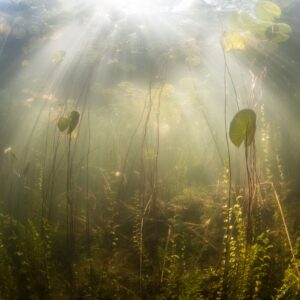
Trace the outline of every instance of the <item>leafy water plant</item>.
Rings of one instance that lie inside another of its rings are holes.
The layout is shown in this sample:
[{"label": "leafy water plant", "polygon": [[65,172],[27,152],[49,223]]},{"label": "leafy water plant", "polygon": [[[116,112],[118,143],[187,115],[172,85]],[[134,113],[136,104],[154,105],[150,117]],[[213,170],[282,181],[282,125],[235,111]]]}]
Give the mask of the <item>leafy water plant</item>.
[{"label": "leafy water plant", "polygon": [[68,117],[61,116],[57,123],[58,129],[62,132],[67,131],[68,138],[67,161],[66,191],[66,204],[67,226],[67,232],[66,236],[67,242],[67,248],[69,252],[68,261],[69,284],[70,288],[70,294],[73,295],[75,291],[75,281],[74,266],[75,248],[74,213],[74,203],[72,185],[72,166],[71,147],[72,133],[78,125],[80,117],[80,113],[78,111],[72,110]]},{"label": "leafy water plant", "polygon": [[[248,216],[247,235],[247,239],[250,244],[252,237],[252,213],[254,196],[256,181],[255,176],[256,176],[255,153],[255,142],[256,120],[256,115],[254,111],[250,109],[243,109],[238,112],[234,117],[231,122],[229,130],[229,135],[232,142],[236,147],[240,147],[243,142],[245,147],[245,158],[247,175],[248,183]],[[249,154],[248,147],[252,146],[254,151],[252,151],[252,162],[249,162]]]},{"label": "leafy water plant", "polygon": [[281,7],[276,3],[272,1],[266,1],[262,0],[257,2],[253,13],[243,12],[235,13],[232,18],[232,23],[235,29],[230,31],[223,35],[223,41],[226,51],[237,49],[242,50],[248,48],[261,48],[265,50],[272,50],[274,45],[287,41],[290,37],[292,30],[291,26],[287,23],[281,22],[280,19],[282,12]]},{"label": "leafy water plant", "polygon": [[272,21],[275,19],[280,17],[282,12],[280,7],[275,3],[271,1],[267,1],[263,0],[264,1],[258,1],[257,6],[256,4],[255,10],[257,17],[264,21]]}]

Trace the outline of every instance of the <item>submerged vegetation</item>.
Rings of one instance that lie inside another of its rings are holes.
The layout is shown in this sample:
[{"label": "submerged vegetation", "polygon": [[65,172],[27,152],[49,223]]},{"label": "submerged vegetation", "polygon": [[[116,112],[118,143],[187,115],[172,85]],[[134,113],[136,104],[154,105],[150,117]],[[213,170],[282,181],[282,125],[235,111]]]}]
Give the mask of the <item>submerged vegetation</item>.
[{"label": "submerged vegetation", "polygon": [[299,146],[299,78],[297,70],[300,65],[299,47],[300,29],[297,19],[300,8],[298,1],[172,1],[147,3],[110,1],[11,0],[0,2],[0,163],[0,299],[96,299],[193,300],[300,299],[300,213],[298,178],[300,162],[297,150]]}]

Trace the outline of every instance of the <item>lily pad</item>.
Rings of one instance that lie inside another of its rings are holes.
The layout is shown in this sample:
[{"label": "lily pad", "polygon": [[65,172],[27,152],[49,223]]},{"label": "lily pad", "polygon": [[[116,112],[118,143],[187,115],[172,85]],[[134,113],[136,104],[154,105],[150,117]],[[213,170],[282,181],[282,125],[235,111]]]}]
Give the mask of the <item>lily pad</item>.
[{"label": "lily pad", "polygon": [[62,132],[66,130],[69,126],[69,118],[65,117],[60,117],[57,123],[57,125],[60,131]]},{"label": "lily pad", "polygon": [[292,31],[292,29],[288,24],[284,23],[277,23],[268,27],[265,32],[266,37],[273,42],[277,42],[278,43],[283,42],[289,39],[289,35]]},{"label": "lily pad", "polygon": [[222,45],[224,49],[224,51],[228,52],[229,51],[235,49],[239,50],[243,50],[246,46],[245,39],[241,32],[235,31],[228,31],[224,33],[222,37]]},{"label": "lily pad", "polygon": [[259,19],[266,21],[272,21],[275,19],[280,17],[281,15],[281,9],[278,5],[271,1],[259,1],[256,6],[256,14]]},{"label": "lily pad", "polygon": [[241,110],[236,114],[231,122],[229,132],[230,139],[233,144],[237,147],[241,147],[239,146],[244,142],[246,146],[250,146],[253,141],[255,135],[256,127],[256,115],[254,111],[250,109],[244,109],[242,110]]},{"label": "lily pad", "polygon": [[70,113],[69,120],[68,134],[73,133],[71,132],[75,129],[79,122],[80,114],[78,111],[73,111]]}]

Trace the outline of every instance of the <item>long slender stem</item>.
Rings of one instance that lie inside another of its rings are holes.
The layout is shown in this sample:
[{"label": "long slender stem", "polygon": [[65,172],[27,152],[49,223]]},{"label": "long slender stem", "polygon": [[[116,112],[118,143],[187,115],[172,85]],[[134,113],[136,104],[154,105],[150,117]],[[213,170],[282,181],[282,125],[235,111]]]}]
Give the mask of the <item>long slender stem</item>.
[{"label": "long slender stem", "polygon": [[223,289],[225,290],[224,297],[227,298],[226,292],[227,286],[227,280],[229,268],[229,242],[230,238],[229,235],[230,231],[231,215],[231,199],[232,181],[231,158],[229,142],[228,136],[227,115],[227,100],[228,102],[227,95],[227,64],[226,55],[224,50],[222,46],[223,57],[224,59],[224,76],[223,81],[224,79],[224,119],[225,135],[227,152],[228,164],[228,189],[227,210],[228,214],[227,215],[226,238],[225,244],[226,243],[224,256],[225,260],[224,275],[224,282]]},{"label": "long slender stem", "polygon": [[271,182],[265,182],[260,184],[263,185],[268,185],[272,188],[274,195],[280,214],[281,218],[284,228],[290,251],[291,252],[292,260],[294,263],[297,274],[299,279],[298,286],[300,286],[300,274],[299,267],[295,254],[291,239],[286,221],[282,207],[281,203],[280,198],[277,192],[273,182],[269,181]]}]

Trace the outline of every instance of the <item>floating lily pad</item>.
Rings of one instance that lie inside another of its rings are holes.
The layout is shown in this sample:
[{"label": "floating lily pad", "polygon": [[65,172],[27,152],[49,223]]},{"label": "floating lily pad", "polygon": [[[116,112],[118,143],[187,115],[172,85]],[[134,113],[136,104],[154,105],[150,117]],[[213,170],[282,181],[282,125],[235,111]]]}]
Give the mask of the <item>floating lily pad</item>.
[{"label": "floating lily pad", "polygon": [[242,34],[242,33],[235,31],[228,31],[224,33],[222,37],[222,45],[224,49],[225,52],[235,49],[241,50],[245,48],[246,46],[245,40],[243,35]]},{"label": "floating lily pad", "polygon": [[281,9],[278,5],[271,1],[259,1],[256,6],[256,14],[259,19],[266,21],[272,21],[275,19],[280,17],[281,15]]}]

